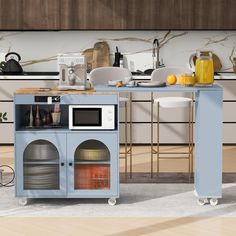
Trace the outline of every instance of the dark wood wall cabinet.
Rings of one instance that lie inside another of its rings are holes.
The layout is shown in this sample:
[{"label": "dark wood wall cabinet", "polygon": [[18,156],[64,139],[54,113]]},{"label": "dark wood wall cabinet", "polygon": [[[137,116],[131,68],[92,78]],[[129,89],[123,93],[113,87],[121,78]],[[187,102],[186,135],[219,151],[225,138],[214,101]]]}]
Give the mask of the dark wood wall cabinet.
[{"label": "dark wood wall cabinet", "polygon": [[212,29],[217,30],[236,30],[236,16],[235,12],[236,6],[236,0],[0,0],[0,30],[156,30],[161,29],[186,30],[208,30]]},{"label": "dark wood wall cabinet", "polygon": [[0,0],[0,30],[56,30],[60,28],[60,0]]}]

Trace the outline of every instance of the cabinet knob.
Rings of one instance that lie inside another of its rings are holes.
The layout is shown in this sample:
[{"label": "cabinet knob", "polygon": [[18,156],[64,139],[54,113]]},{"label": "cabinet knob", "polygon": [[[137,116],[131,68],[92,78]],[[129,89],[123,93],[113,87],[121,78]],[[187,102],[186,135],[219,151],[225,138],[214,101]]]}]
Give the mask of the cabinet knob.
[{"label": "cabinet knob", "polygon": [[70,166],[74,165],[70,162],[69,165]]},{"label": "cabinet knob", "polygon": [[64,166],[66,164],[63,162],[61,162],[61,166]]}]

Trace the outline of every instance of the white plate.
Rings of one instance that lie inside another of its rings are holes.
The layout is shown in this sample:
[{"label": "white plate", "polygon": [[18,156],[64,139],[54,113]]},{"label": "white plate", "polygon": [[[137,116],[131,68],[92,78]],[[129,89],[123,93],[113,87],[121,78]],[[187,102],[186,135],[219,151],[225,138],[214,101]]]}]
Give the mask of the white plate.
[{"label": "white plate", "polygon": [[159,87],[166,86],[166,83],[157,81],[158,82],[140,82],[139,81],[138,86],[143,87]]}]

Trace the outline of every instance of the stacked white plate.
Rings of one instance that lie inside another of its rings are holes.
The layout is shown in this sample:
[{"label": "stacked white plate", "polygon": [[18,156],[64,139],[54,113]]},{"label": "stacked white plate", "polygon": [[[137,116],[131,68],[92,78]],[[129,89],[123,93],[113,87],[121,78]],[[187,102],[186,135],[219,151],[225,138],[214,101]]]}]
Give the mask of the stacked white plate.
[{"label": "stacked white plate", "polygon": [[39,189],[37,190],[44,189],[59,189],[59,166],[50,164],[51,165],[24,165],[24,189]]},{"label": "stacked white plate", "polygon": [[37,140],[30,144],[26,149],[24,153],[24,160],[28,160],[26,161],[33,160],[44,161],[44,160],[48,161],[51,160],[55,160],[59,159],[59,154],[55,146],[49,142],[44,140]]}]

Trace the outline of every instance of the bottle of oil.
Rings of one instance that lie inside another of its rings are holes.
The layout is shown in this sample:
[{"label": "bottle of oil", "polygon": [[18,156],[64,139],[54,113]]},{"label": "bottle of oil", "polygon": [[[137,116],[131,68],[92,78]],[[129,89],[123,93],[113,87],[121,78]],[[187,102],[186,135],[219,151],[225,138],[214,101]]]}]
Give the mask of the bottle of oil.
[{"label": "bottle of oil", "polygon": [[196,61],[195,70],[196,81],[197,85],[203,86],[212,85],[214,81],[214,69],[213,65],[212,52],[210,51],[197,51],[197,57]]}]

